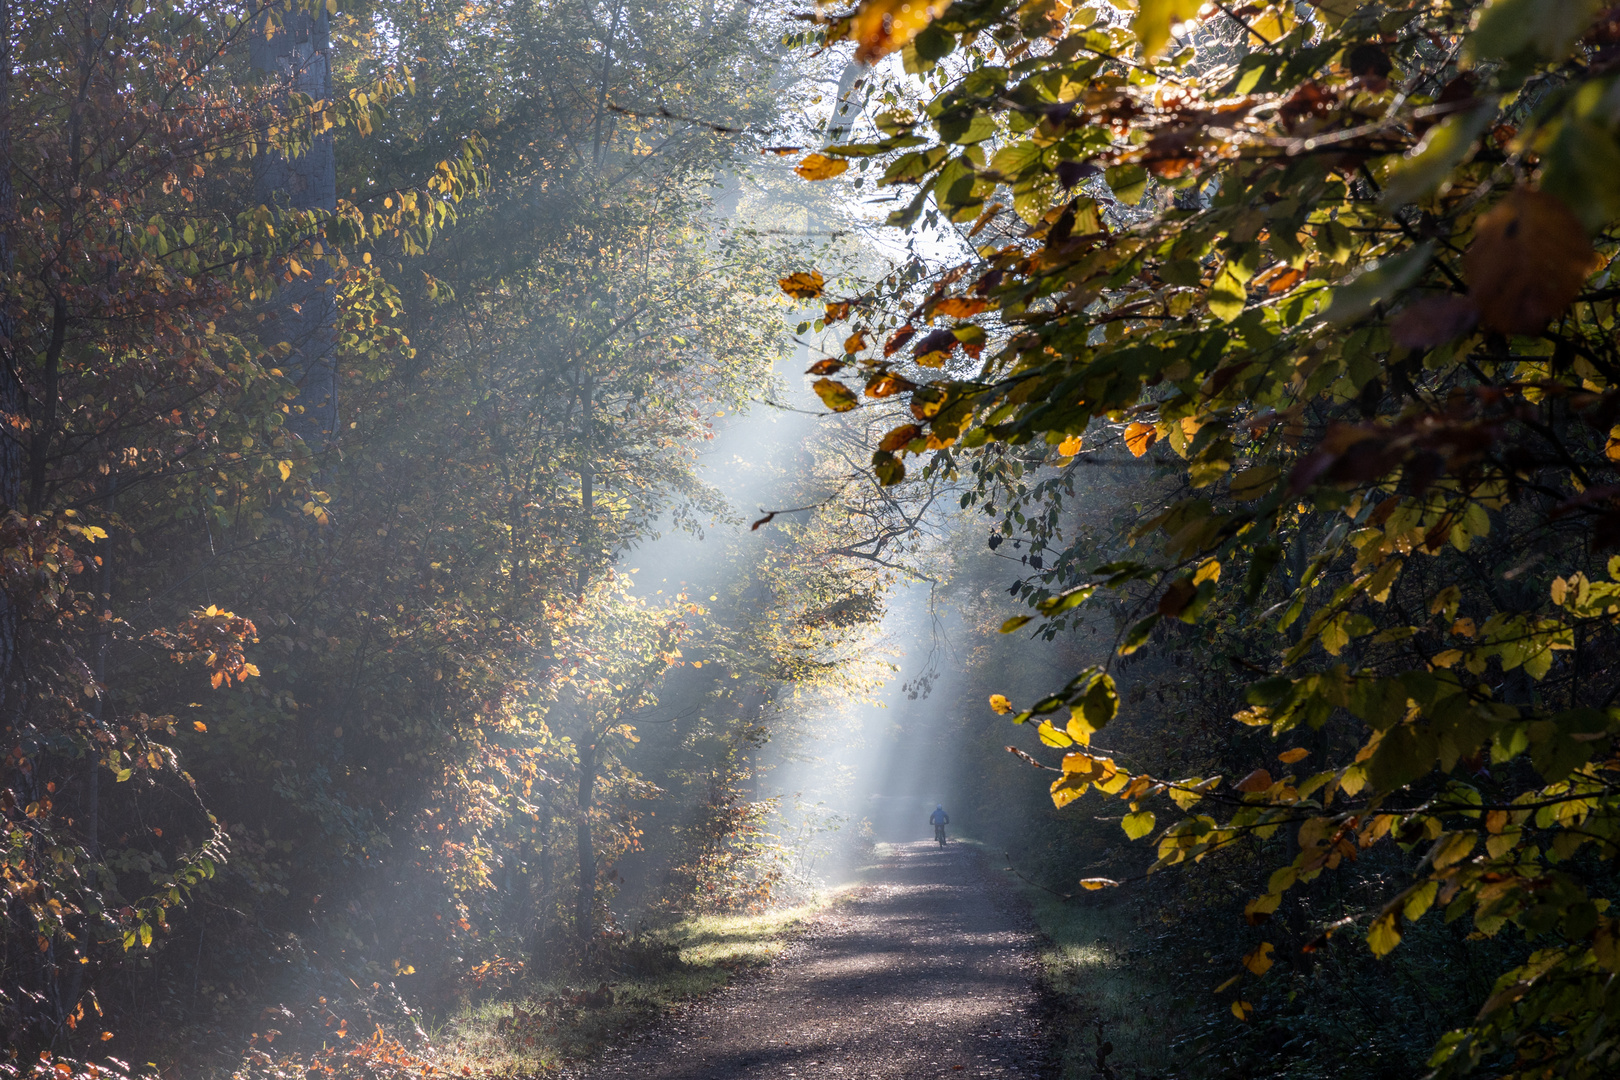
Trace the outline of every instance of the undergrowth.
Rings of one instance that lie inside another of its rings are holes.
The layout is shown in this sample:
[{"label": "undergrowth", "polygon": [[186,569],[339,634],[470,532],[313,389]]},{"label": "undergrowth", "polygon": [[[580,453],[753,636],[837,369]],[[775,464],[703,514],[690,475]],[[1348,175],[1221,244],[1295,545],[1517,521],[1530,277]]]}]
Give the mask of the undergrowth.
[{"label": "undergrowth", "polygon": [[799,906],[750,915],[695,915],[648,936],[667,947],[671,961],[661,969],[574,985],[559,980],[527,984],[520,992],[467,1006],[446,1020],[431,1034],[437,1057],[452,1075],[527,1075],[559,1067],[563,1062],[590,1056],[605,1045],[634,1033],[681,1004],[721,988],[735,975],[766,966],[782,953],[810,915],[830,903],[837,893],[824,893]]}]

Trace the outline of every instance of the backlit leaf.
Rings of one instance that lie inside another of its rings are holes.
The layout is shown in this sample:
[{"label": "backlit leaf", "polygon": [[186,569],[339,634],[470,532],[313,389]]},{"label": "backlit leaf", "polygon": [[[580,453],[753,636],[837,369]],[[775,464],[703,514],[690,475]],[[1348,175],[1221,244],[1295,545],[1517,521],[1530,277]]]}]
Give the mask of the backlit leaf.
[{"label": "backlit leaf", "polygon": [[1580,222],[1560,200],[1534,189],[1518,188],[1479,219],[1475,227],[1475,238],[1463,261],[1472,299],[1483,325],[1507,334],[1535,334],[1571,304],[1594,266],[1594,251]]},{"label": "backlit leaf", "polygon": [[781,278],[778,283],[783,292],[792,297],[803,300],[814,299],[822,294],[825,284],[825,279],[819,271],[798,271]]}]

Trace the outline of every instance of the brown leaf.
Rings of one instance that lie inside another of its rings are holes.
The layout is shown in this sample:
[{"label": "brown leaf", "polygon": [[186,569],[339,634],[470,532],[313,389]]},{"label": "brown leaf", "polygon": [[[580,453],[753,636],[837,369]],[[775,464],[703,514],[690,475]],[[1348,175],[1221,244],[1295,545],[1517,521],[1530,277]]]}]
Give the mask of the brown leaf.
[{"label": "brown leaf", "polygon": [[835,374],[845,366],[842,361],[832,358],[825,358],[811,365],[805,373],[820,376]]},{"label": "brown leaf", "polygon": [[958,340],[950,329],[941,328],[932,331],[922,337],[913,348],[913,355],[921,365],[933,367],[940,366],[944,358],[958,345]]},{"label": "brown leaf", "polygon": [[797,299],[809,300],[820,296],[825,285],[825,278],[817,271],[800,271],[788,275],[779,279],[779,287],[788,295]]},{"label": "brown leaf", "polygon": [[849,301],[828,303],[825,308],[824,321],[829,324],[835,323],[846,319],[849,315],[853,306]]},{"label": "brown leaf", "polygon": [[1535,334],[1571,304],[1594,265],[1594,251],[1580,222],[1561,200],[1535,189],[1518,188],[1478,220],[1474,242],[1464,256],[1464,268],[1470,284],[1470,296],[1485,327],[1509,334]]},{"label": "brown leaf", "polygon": [[876,376],[868,382],[865,391],[868,397],[876,399],[884,398],[913,389],[914,384],[900,376],[885,372]]},{"label": "brown leaf", "polygon": [[1479,313],[1471,299],[1460,296],[1449,294],[1423,298],[1409,305],[1398,314],[1391,324],[1391,336],[1397,344],[1410,348],[1431,348],[1453,340],[1470,330],[1478,321]]},{"label": "brown leaf", "polygon": [[902,348],[916,333],[915,328],[907,324],[894,331],[885,344],[883,356],[889,357]]},{"label": "brown leaf", "polygon": [[1257,768],[1236,785],[1236,790],[1246,793],[1260,792],[1269,789],[1273,783],[1272,777],[1266,768]]},{"label": "brown leaf", "polygon": [[843,344],[844,353],[856,353],[864,349],[867,344],[865,332],[859,330],[847,337]]},{"label": "brown leaf", "polygon": [[1197,591],[1190,578],[1183,577],[1174,581],[1160,598],[1157,609],[1160,614],[1169,617],[1177,617],[1191,603]]},{"label": "brown leaf", "polygon": [[895,452],[900,450],[922,434],[922,428],[916,424],[904,424],[888,432],[879,443],[878,449],[889,452]]},{"label": "brown leaf", "polygon": [[849,164],[847,160],[829,157],[819,153],[810,153],[795,167],[795,172],[806,180],[815,181],[833,178],[848,170]]}]

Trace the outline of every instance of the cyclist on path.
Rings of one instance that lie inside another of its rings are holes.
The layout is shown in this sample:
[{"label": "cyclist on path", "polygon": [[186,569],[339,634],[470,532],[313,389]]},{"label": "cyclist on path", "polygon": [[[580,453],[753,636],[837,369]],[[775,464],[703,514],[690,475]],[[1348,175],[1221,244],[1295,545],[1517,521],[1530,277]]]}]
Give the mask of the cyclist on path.
[{"label": "cyclist on path", "polygon": [[935,838],[940,846],[944,846],[946,842],[945,835],[945,827],[949,822],[949,818],[941,805],[936,806],[935,810],[929,818],[935,829]]}]

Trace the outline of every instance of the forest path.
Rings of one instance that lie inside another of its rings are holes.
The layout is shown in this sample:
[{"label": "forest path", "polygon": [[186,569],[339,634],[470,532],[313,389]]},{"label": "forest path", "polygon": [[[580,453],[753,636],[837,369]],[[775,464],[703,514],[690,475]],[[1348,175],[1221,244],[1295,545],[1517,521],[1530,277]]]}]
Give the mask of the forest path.
[{"label": "forest path", "polygon": [[1045,1074],[1045,1046],[1037,1021],[1033,929],[1011,889],[987,873],[983,853],[960,843],[940,849],[932,841],[890,846],[868,881],[813,920],[801,939],[764,974],[741,982],[568,1074],[578,1080],[733,1080],[820,1076],[850,1080],[952,1078],[1032,1080]]}]

